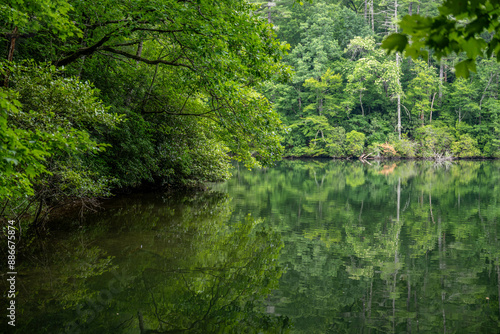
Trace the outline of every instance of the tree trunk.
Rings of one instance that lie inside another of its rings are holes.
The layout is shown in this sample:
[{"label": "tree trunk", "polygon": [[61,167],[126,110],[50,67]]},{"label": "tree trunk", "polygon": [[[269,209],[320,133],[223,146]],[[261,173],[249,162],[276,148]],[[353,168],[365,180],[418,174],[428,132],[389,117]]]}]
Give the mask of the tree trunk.
[{"label": "tree trunk", "polygon": [[[399,92],[398,91],[397,100],[397,110],[398,122],[397,126],[398,130],[398,137],[400,141],[401,139],[401,96]],[[398,70],[399,68],[399,55],[400,54],[396,53],[396,63]],[[398,75],[397,82],[397,86],[400,87],[400,84],[399,77]]]},{"label": "tree trunk", "polygon": [[368,7],[367,9],[368,5],[367,4],[367,0],[364,0],[364,19],[365,23],[369,22],[367,20],[367,13],[368,15],[367,11]]},{"label": "tree trunk", "polygon": [[439,79],[439,98],[441,101],[443,93],[442,91],[444,75],[444,67],[442,59],[440,62]]},{"label": "tree trunk", "polygon": [[320,98],[318,104],[318,108],[319,116],[322,116],[323,106],[323,100],[324,99]]},{"label": "tree trunk", "polygon": [[371,26],[373,32],[374,30],[374,11],[373,0],[371,0],[370,4],[371,20]]},{"label": "tree trunk", "polygon": [[436,91],[433,95],[430,109],[430,114],[429,123],[433,122],[432,121],[433,106],[436,94]]},{"label": "tree trunk", "polygon": [[[18,27],[16,26],[13,31],[12,34],[7,58],[8,62],[12,62],[15,49],[16,39],[17,39]],[[3,85],[6,89],[8,87],[9,81],[10,72],[7,68],[4,80]]]},{"label": "tree trunk", "polygon": [[15,49],[16,40],[17,40],[18,27],[16,26],[13,31],[12,34],[9,49],[7,60],[10,62],[13,60],[13,56]]},{"label": "tree trunk", "polygon": [[[139,43],[138,48],[136,54],[137,57],[141,57],[143,49],[143,43],[142,39]],[[137,66],[139,64],[139,60],[137,60],[136,63]]]},{"label": "tree trunk", "polygon": [[[398,126],[397,124],[398,130],[398,137],[400,141],[401,139],[401,95],[399,91],[398,90],[397,101]],[[398,18],[397,8],[398,8],[397,0],[395,0],[394,11],[394,21],[397,22]],[[396,53],[396,63],[398,71],[399,73],[399,53]],[[400,85],[399,74],[398,72],[397,82],[397,86],[400,90],[401,89]],[[397,34],[398,30],[398,26],[396,22],[395,24],[395,31]]]},{"label": "tree trunk", "polygon": [[272,1],[268,1],[267,5],[268,7],[268,23],[271,24],[272,22],[272,12],[271,8],[277,5],[276,4],[276,3]]},{"label": "tree trunk", "polygon": [[360,92],[360,98],[359,96],[360,100],[360,105],[362,113],[363,118],[365,115],[363,106],[362,101],[362,92]]},{"label": "tree trunk", "polygon": [[[129,93],[126,100],[126,106],[129,106],[131,102],[133,93],[134,91],[134,87],[130,88]],[[141,57],[143,49],[143,41],[141,40],[138,45],[136,55],[137,57]],[[136,67],[140,66],[139,65],[139,60],[136,60]]]}]

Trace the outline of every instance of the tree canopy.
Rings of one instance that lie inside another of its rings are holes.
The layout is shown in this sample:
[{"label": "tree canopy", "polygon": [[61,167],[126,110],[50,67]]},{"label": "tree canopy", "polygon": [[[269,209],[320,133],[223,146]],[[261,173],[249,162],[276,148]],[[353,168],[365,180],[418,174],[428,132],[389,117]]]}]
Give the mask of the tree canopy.
[{"label": "tree canopy", "polygon": [[412,15],[405,15],[399,25],[402,29],[402,33],[389,35],[381,45],[389,51],[407,52],[406,54],[416,59],[420,56],[428,57],[426,48],[430,48],[438,59],[453,53],[459,54],[464,51],[468,57],[455,65],[458,76],[469,77],[469,71],[476,71],[476,58],[495,56],[500,62],[500,5],[497,1],[487,0],[446,0],[439,6],[439,14],[434,16]]}]

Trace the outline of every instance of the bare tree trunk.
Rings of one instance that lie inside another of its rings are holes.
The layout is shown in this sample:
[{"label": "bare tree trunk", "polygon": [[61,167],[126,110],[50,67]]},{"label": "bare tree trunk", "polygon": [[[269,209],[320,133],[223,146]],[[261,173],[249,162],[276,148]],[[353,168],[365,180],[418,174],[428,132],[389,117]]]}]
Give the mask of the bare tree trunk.
[{"label": "bare tree trunk", "polygon": [[373,32],[374,30],[374,8],[373,1],[375,0],[371,0],[370,3],[371,20],[371,26]]},{"label": "bare tree trunk", "polygon": [[397,23],[398,17],[397,13],[398,15],[398,7],[397,0],[395,0],[394,3],[395,4],[394,7],[394,29],[396,33],[398,32],[398,28]]},{"label": "bare tree trunk", "polygon": [[[142,39],[139,43],[138,48],[136,54],[137,57],[141,57],[143,49],[143,43]],[[137,66],[139,64],[139,60],[137,60],[136,63]]]},{"label": "bare tree trunk", "polygon": [[[397,101],[397,110],[398,122],[397,126],[398,130],[398,137],[400,141],[401,139],[401,95],[399,91],[398,90]],[[395,29],[394,29],[397,34],[398,30],[398,26],[396,22],[397,22],[398,18],[397,8],[398,8],[397,0],[395,0],[394,3],[394,22]],[[396,63],[398,71],[399,73],[399,53],[396,53]],[[397,87],[401,88],[400,85],[399,75],[398,74],[397,81]]]},{"label": "bare tree trunk", "polygon": [[[397,110],[398,122],[397,126],[398,130],[398,137],[400,141],[401,139],[401,96],[399,92],[398,91],[397,100]],[[400,54],[396,53],[396,63],[398,70],[399,68],[399,55]],[[397,86],[400,87],[400,85],[399,76],[397,79]]]},{"label": "bare tree trunk", "polygon": [[439,79],[439,98],[441,101],[443,93],[442,90],[443,85],[444,71],[444,67],[442,59],[440,62]]},{"label": "bare tree trunk", "polygon": [[435,97],[437,93],[435,92],[433,95],[431,104],[430,113],[429,123],[433,122],[432,121],[433,106],[435,98]]},{"label": "bare tree trunk", "polygon": [[13,55],[15,50],[16,39],[17,40],[18,27],[16,26],[13,31],[11,37],[9,50],[8,55],[8,60],[10,63],[13,59]]},{"label": "bare tree trunk", "polygon": [[272,12],[271,8],[277,5],[276,4],[276,3],[272,1],[268,1],[267,5],[268,7],[268,23],[271,24],[272,22]]}]

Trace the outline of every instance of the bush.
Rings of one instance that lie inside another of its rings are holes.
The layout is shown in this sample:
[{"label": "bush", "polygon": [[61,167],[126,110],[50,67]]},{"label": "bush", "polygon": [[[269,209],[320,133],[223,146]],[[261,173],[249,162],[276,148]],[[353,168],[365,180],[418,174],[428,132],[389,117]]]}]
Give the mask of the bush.
[{"label": "bush", "polygon": [[417,145],[418,144],[413,141],[406,138],[402,138],[401,140],[396,140],[393,142],[391,142],[394,148],[397,152],[397,156],[402,157],[408,158],[412,158],[416,157],[416,153]]},{"label": "bush", "polygon": [[438,126],[428,125],[417,129],[416,134],[416,139],[419,145],[418,150],[418,155],[425,158],[436,158],[448,155],[451,150],[451,145],[455,139],[452,133],[450,128],[446,126]]},{"label": "bush", "polygon": [[327,143],[326,148],[329,156],[334,157],[340,157],[344,156],[344,148],[343,144],[346,139],[346,135],[344,127],[337,127],[327,133],[327,139],[326,137]]},{"label": "bush", "polygon": [[102,157],[102,153],[109,145],[103,144],[101,135],[116,127],[122,121],[121,117],[111,113],[99,98],[99,91],[90,84],[73,77],[64,77],[64,72],[52,66],[27,62],[23,65],[17,65],[12,74],[13,89],[19,94],[19,101],[23,104],[19,111],[10,115],[11,126],[38,135],[38,141],[44,144],[40,150],[47,156],[44,163],[48,173],[39,176],[34,182],[35,188],[54,203],[70,198],[88,199],[97,196],[103,196],[109,194],[111,180],[105,175],[93,169],[88,163]]},{"label": "bush", "polygon": [[454,142],[451,147],[453,155],[456,157],[465,158],[475,157],[480,156],[480,150],[478,149],[478,145],[477,140],[473,138],[468,134],[460,135],[460,140]]},{"label": "bush", "polygon": [[492,139],[488,142],[486,144],[484,148],[484,155],[490,157],[500,158],[500,140],[496,138],[490,138]]},{"label": "bush", "polygon": [[347,156],[351,156],[358,157],[363,153],[365,142],[365,134],[361,133],[354,130],[350,132],[349,132],[346,137],[346,152]]}]

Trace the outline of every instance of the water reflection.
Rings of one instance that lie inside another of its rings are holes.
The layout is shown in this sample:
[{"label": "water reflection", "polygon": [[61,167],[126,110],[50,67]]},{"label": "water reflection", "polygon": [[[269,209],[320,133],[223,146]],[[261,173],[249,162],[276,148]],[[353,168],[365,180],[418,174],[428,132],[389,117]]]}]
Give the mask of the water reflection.
[{"label": "water reflection", "polygon": [[427,162],[377,162],[366,165],[356,162],[288,161],[273,169],[249,172],[240,169],[231,181],[222,186],[234,199],[234,220],[249,212],[267,217],[267,222],[281,232],[285,246],[280,262],[288,268],[280,282],[280,288],[271,297],[278,313],[292,317],[295,333],[444,333],[449,332],[472,333],[497,333],[499,326],[499,229],[500,163],[466,161],[441,163]]},{"label": "water reflection", "polygon": [[500,245],[499,241],[500,193],[500,161],[479,162],[469,161],[436,163],[427,161],[362,163],[344,161],[316,160],[312,161],[285,161],[274,168],[250,171],[237,167],[230,182],[213,186],[214,191],[178,197],[163,195],[135,195],[110,201],[105,211],[89,216],[85,223],[76,222],[67,230],[53,229],[53,238],[39,245],[40,251],[23,262],[18,305],[22,305],[19,315],[18,333],[383,333],[498,333],[500,324]]},{"label": "water reflection", "polygon": [[282,245],[279,235],[264,227],[262,220],[247,216],[239,222],[227,224],[230,213],[229,200],[226,194],[212,192],[176,198],[154,195],[130,196],[122,200],[112,200],[105,212],[86,218],[91,222],[73,226],[78,231],[69,238],[62,234],[40,246],[45,247],[43,252],[31,256],[30,263],[26,263],[20,272],[30,273],[21,280],[25,289],[19,295],[18,304],[23,306],[16,329],[20,333],[214,333],[222,332],[275,333],[287,328],[288,318],[267,312],[266,296],[275,288],[282,273],[277,261]]}]

